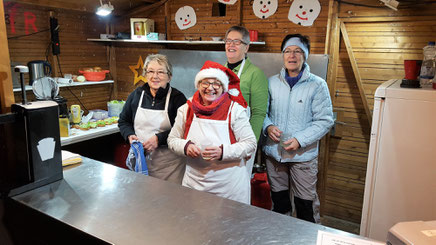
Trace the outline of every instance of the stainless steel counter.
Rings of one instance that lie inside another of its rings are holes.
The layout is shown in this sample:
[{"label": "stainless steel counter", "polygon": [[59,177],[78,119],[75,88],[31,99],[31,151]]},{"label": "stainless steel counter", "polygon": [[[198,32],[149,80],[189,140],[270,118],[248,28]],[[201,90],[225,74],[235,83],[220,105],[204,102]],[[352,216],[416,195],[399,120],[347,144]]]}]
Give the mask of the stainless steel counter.
[{"label": "stainless steel counter", "polygon": [[13,201],[18,202],[88,234],[113,244],[299,244],[316,244],[318,230],[343,234],[347,236],[356,236],[351,234],[300,220],[294,218],[197,191],[151,177],[145,176],[107,164],[84,158],[83,164],[72,166],[64,170],[64,179],[17,196],[13,197]]}]

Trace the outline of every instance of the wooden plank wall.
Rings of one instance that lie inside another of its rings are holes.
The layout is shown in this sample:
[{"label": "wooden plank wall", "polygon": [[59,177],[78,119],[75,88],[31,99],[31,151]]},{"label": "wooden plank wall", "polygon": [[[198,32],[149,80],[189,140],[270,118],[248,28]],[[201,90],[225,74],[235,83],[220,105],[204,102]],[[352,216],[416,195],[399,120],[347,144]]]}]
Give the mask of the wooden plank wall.
[{"label": "wooden plank wall", "polygon": [[[88,42],[86,39],[92,37],[97,37],[101,33],[105,33],[105,20],[97,18],[95,14],[69,10],[55,9],[12,2],[4,2],[9,49],[9,53],[11,58],[11,62],[18,62],[24,64],[33,60],[46,60],[47,57],[52,66],[55,73],[52,77],[68,73],[79,75],[79,69],[86,67],[100,66],[104,69],[109,69],[109,63],[107,59],[107,48],[92,42]],[[106,102],[111,99],[112,85],[97,85],[75,87],[71,88],[62,88],[59,94],[68,100],[68,105],[78,104],[87,109],[107,109]],[[49,24],[50,11],[53,11],[53,15],[57,18],[60,26],[59,33],[61,52],[59,56],[59,63],[55,56],[51,55]],[[35,17],[34,28],[32,24],[25,25],[25,18],[26,14],[28,19]],[[21,102],[20,93],[15,93],[15,99]],[[15,16],[12,24],[11,15]],[[26,36],[26,32],[31,35]],[[28,75],[25,80],[28,81]]]},{"label": "wooden plank wall", "polygon": [[[343,3],[339,3],[339,20],[344,21],[363,83],[366,96],[372,110],[375,90],[381,83],[394,78],[398,79],[404,77],[403,60],[408,59],[422,59],[422,48],[430,41],[436,41],[436,3],[419,4],[409,1],[401,3],[398,11],[391,10],[374,0],[365,0],[357,3],[376,7],[368,7],[352,5]],[[325,191],[324,214],[358,223],[360,222],[369,143],[370,130],[345,46],[342,40],[340,44],[339,60],[337,65],[338,73],[334,81],[330,81],[330,86],[335,86],[334,106],[335,110],[342,113],[341,121],[345,122],[340,132],[342,137],[331,137],[330,142],[330,150]]]}]

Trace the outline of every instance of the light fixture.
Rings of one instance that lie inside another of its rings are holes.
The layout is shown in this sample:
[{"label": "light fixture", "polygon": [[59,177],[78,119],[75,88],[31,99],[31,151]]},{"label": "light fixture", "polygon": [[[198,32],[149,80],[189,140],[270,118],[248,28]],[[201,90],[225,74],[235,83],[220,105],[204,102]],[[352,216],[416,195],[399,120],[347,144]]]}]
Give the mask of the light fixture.
[{"label": "light fixture", "polygon": [[100,2],[101,6],[99,7],[98,8],[96,14],[102,16],[106,16],[110,14],[114,8],[109,1],[107,4],[103,4],[102,1],[103,0],[100,0]]},{"label": "light fixture", "polygon": [[396,11],[398,10],[397,8],[399,4],[399,2],[395,0],[379,0],[382,2],[388,7]]}]

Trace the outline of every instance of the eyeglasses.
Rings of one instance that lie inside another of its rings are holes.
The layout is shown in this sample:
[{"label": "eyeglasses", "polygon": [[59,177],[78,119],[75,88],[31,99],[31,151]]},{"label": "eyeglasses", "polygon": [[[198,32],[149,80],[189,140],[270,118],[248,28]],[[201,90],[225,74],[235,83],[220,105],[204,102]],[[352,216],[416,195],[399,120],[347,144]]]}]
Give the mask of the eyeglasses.
[{"label": "eyeglasses", "polygon": [[291,53],[296,56],[300,56],[303,55],[304,52],[302,50],[298,49],[296,50],[285,50],[283,53],[286,55],[290,55]]},{"label": "eyeglasses", "polygon": [[147,72],[146,70],[146,75],[151,77],[155,74],[157,74],[157,76],[162,78],[163,77],[169,73],[161,70],[157,71],[148,70]]},{"label": "eyeglasses", "polygon": [[226,45],[231,45],[232,43],[237,46],[242,45],[240,44],[245,44],[245,45],[247,44],[243,41],[238,39],[233,40],[231,39],[226,39],[224,40]]},{"label": "eyeglasses", "polygon": [[217,90],[221,88],[222,86],[222,84],[220,82],[216,81],[215,82],[201,81],[200,84],[202,88],[208,88],[211,84],[213,88]]}]

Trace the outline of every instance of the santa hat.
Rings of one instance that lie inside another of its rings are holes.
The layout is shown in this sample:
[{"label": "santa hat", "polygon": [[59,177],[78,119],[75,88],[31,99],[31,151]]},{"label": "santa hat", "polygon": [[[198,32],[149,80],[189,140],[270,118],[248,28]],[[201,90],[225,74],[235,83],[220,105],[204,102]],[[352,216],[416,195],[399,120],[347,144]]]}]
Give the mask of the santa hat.
[{"label": "santa hat", "polygon": [[228,92],[232,100],[236,102],[245,107],[247,107],[247,104],[241,93],[240,88],[240,82],[239,78],[233,71],[226,67],[218,63],[211,61],[206,61],[200,71],[195,78],[195,88],[198,89],[198,85],[200,81],[206,78],[214,78],[218,80],[222,83],[223,87],[223,92]]}]

